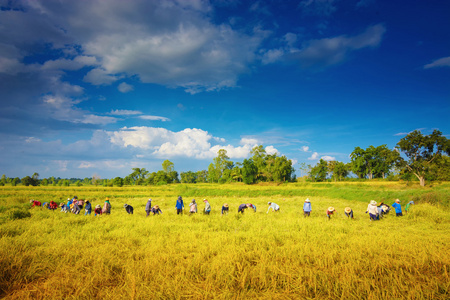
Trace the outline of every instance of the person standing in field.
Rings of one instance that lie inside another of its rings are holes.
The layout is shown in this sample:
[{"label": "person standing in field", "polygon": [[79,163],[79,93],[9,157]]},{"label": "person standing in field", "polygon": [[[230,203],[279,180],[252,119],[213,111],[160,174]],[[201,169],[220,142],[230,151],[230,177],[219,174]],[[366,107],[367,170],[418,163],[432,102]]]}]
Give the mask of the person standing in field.
[{"label": "person standing in field", "polygon": [[190,214],[196,213],[198,212],[197,208],[197,204],[195,199],[193,199],[189,205],[189,210]]},{"label": "person standing in field", "polygon": [[393,205],[392,203],[392,207],[394,207],[396,214],[397,218],[399,216],[403,216],[401,207],[400,202],[399,198],[398,200],[397,198],[394,203]]},{"label": "person standing in field", "polygon": [[273,211],[274,212],[278,212],[280,210],[280,206],[275,203],[271,202],[268,202],[269,207],[268,208],[267,212],[268,214],[271,208]]},{"label": "person standing in field", "polygon": [[242,213],[242,214],[244,213],[244,209],[247,209],[248,208],[248,204],[241,204],[238,208],[238,213]]},{"label": "person standing in field", "polygon": [[334,207],[329,207],[326,212],[328,220],[329,219],[331,219],[331,217],[336,211]]},{"label": "person standing in field", "polygon": [[124,207],[127,213],[129,214],[133,214],[134,210],[134,209],[131,205],[125,204],[124,203]]},{"label": "person standing in field", "polygon": [[86,204],[85,207],[85,215],[90,215],[92,210],[92,206],[89,200],[86,200],[85,203]]},{"label": "person standing in field", "polygon": [[207,199],[204,199],[203,201],[205,204],[204,214],[209,215],[211,210],[211,206]]},{"label": "person standing in field", "polygon": [[353,212],[353,210],[349,207],[347,207],[343,210],[345,211],[345,215],[349,218],[354,219]]},{"label": "person standing in field", "polygon": [[162,214],[162,212],[158,205],[155,205],[151,210],[151,212],[154,214],[152,215],[158,214],[156,215]]},{"label": "person standing in field", "polygon": [[309,217],[312,210],[311,203],[310,204],[310,200],[308,197],[304,202],[303,208],[304,216],[305,217]]},{"label": "person standing in field", "polygon": [[99,204],[95,206],[94,215],[94,216],[101,215],[102,215],[102,209],[100,204]]},{"label": "person standing in field", "polygon": [[177,215],[180,214],[182,214],[184,208],[184,204],[181,196],[179,196],[176,203]]},{"label": "person standing in field", "polygon": [[223,205],[221,211],[221,215],[222,217],[225,213],[226,214],[228,215],[229,209],[229,207],[227,203],[226,203],[224,204]]},{"label": "person standing in field", "polygon": [[146,216],[148,217],[152,209],[152,205],[151,204],[152,200],[153,199],[149,198],[146,204],[145,210],[146,212]]},{"label": "person standing in field", "polygon": [[372,220],[374,221],[378,220],[378,211],[377,202],[375,200],[371,200],[367,208],[366,213],[370,213],[369,214],[371,222]]},{"label": "person standing in field", "polygon": [[102,213],[105,214],[109,215],[111,212],[111,206],[108,196],[105,200],[104,207],[103,205]]},{"label": "person standing in field", "polygon": [[408,202],[408,203],[405,207],[405,213],[408,213],[410,206],[410,205],[414,205],[415,204],[414,201],[412,201]]}]

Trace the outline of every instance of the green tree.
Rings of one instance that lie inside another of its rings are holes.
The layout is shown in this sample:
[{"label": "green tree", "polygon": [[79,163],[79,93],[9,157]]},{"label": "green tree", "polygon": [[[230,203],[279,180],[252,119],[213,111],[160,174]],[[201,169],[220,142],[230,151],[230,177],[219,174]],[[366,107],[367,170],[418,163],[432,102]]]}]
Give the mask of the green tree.
[{"label": "green tree", "polygon": [[115,177],[113,181],[113,185],[118,187],[122,187],[124,183],[124,180],[120,177]]},{"label": "green tree", "polygon": [[200,170],[202,171],[198,171],[195,173],[196,177],[196,182],[201,183],[206,183],[208,180],[208,171],[206,170]]},{"label": "green tree", "polygon": [[181,172],[180,175],[181,179],[181,183],[196,183],[196,173],[192,172],[193,171],[189,171],[187,172]]},{"label": "green tree", "polygon": [[11,181],[11,185],[14,186],[15,186],[21,182],[19,178],[17,177],[16,177]]},{"label": "green tree", "polygon": [[397,144],[396,148],[404,154],[407,158],[407,160],[402,158],[398,161],[400,165],[415,175],[419,180],[421,186],[425,186],[425,179],[432,165],[436,163],[437,158],[441,156],[444,153],[448,155],[450,154],[450,140],[441,135],[443,134],[438,130],[434,130],[432,134],[424,136],[419,130],[415,130],[400,140]]},{"label": "green tree", "polygon": [[283,155],[284,156],[277,157],[275,158],[274,169],[273,175],[274,181],[280,182],[291,181],[291,177],[295,170],[292,166],[292,161],[285,156]]},{"label": "green tree", "polygon": [[146,175],[150,172],[143,168],[132,168],[133,172],[129,175],[133,178],[133,180],[136,185],[140,185],[144,183],[145,181]]},{"label": "green tree", "polygon": [[258,173],[256,177],[258,181],[264,181],[264,174],[266,171],[266,157],[267,155],[263,145],[258,145],[260,146],[256,146],[249,152],[252,156],[251,158],[253,162],[257,169]]},{"label": "green tree", "polygon": [[174,172],[174,164],[168,160],[165,160],[162,164],[163,171],[167,174],[170,174],[173,170]]},{"label": "green tree", "polygon": [[324,181],[326,178],[328,169],[328,165],[326,161],[322,159],[320,159],[320,160],[311,170],[309,174],[312,181],[318,181],[316,182]]},{"label": "green tree", "polygon": [[7,180],[5,174],[3,174],[0,180],[1,184],[2,182],[4,186],[7,182]]},{"label": "green tree", "polygon": [[258,170],[252,159],[244,159],[242,169],[242,178],[244,183],[247,184],[252,184],[256,182],[258,174]]},{"label": "green tree", "polygon": [[44,178],[41,182],[41,185],[44,186],[48,186],[48,179]]}]

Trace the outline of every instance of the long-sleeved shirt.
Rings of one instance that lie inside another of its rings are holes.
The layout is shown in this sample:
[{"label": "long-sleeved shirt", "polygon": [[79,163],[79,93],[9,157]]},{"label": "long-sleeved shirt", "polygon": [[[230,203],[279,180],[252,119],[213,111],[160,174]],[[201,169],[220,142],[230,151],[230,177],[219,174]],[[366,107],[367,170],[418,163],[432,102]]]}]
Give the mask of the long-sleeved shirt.
[{"label": "long-sleeved shirt", "polygon": [[155,208],[154,206],[151,210],[152,213],[155,214],[162,214],[162,212],[160,208]]},{"label": "long-sleeved shirt", "polygon": [[312,210],[311,203],[309,202],[305,202],[303,206],[303,211],[306,212],[311,212]]},{"label": "long-sleeved shirt", "polygon": [[150,211],[152,208],[151,204],[152,200],[150,198],[146,204],[145,210],[148,211]]},{"label": "long-sleeved shirt", "polygon": [[279,205],[276,205],[278,204],[272,202],[269,206],[267,212],[267,213],[271,210],[269,209],[273,209],[273,211],[278,211],[280,209]]},{"label": "long-sleeved shirt", "polygon": [[189,204],[190,208],[190,212],[197,213],[197,203],[192,202]]},{"label": "long-sleeved shirt", "polygon": [[134,208],[131,206],[129,205],[125,208],[127,213],[129,214],[133,214]]},{"label": "long-sleeved shirt", "polygon": [[211,211],[211,206],[209,202],[205,202],[205,212],[207,212]]},{"label": "long-sleeved shirt", "polygon": [[229,207],[222,206],[221,213],[222,214],[230,212],[229,211]]},{"label": "long-sleeved shirt", "polygon": [[376,205],[369,204],[367,208],[367,212],[368,212],[373,215],[378,215],[378,209]]},{"label": "long-sleeved shirt", "polygon": [[248,208],[246,204],[241,204],[238,208],[238,212],[243,212],[245,208],[246,210]]},{"label": "long-sleeved shirt", "polygon": [[392,204],[392,208],[393,207],[395,208],[395,212],[398,213],[402,213],[401,205],[399,203],[395,202],[396,203]]},{"label": "long-sleeved shirt", "polygon": [[177,200],[176,204],[176,208],[179,209],[180,209],[184,208],[184,204],[182,199],[180,196]]},{"label": "long-sleeved shirt", "polygon": [[87,202],[85,208],[85,210],[91,212],[92,208],[91,203],[89,202]]}]

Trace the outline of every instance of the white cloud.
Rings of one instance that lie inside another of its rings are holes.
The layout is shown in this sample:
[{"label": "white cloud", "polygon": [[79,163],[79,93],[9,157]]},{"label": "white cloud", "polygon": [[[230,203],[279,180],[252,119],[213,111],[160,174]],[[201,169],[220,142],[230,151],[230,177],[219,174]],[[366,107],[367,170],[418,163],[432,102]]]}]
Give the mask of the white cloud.
[{"label": "white cloud", "polygon": [[134,90],[134,87],[133,86],[128,84],[124,82],[122,82],[122,83],[118,85],[118,90],[123,93],[126,93]]},{"label": "white cloud", "polygon": [[34,137],[29,137],[27,138],[26,138],[25,142],[28,143],[34,143],[41,142],[42,140],[38,138]]},{"label": "white cloud", "polygon": [[272,146],[267,146],[265,149],[266,153],[270,155],[272,155],[278,153],[278,150]]},{"label": "white cloud", "polygon": [[301,150],[304,152],[308,152],[309,151],[309,147],[307,146],[302,146]]},{"label": "white cloud", "polygon": [[440,67],[450,67],[450,56],[448,57],[444,57],[436,60],[431,63],[424,66],[424,69],[426,69]]},{"label": "white cloud", "polygon": [[125,116],[132,115],[141,115],[142,113],[141,111],[135,110],[125,110],[115,109],[117,110],[113,110],[108,114],[113,115]]},{"label": "white cloud", "polygon": [[83,81],[88,82],[94,85],[108,85],[120,79],[121,77],[109,74],[106,70],[97,68],[90,71],[84,76]]},{"label": "white cloud", "polygon": [[257,146],[259,143],[257,139],[251,138],[241,138],[240,143],[242,145],[250,145]]},{"label": "white cloud", "polygon": [[327,156],[323,156],[320,158],[326,161],[335,161],[336,160],[335,157]]},{"label": "white cloud", "polygon": [[309,160],[317,160],[319,158],[319,154],[316,152],[315,152],[311,155],[312,156],[307,159]]},{"label": "white cloud", "polygon": [[145,115],[141,115],[143,116],[139,116],[139,118],[144,120],[161,121],[163,122],[170,121],[170,119],[165,117],[157,116]]}]

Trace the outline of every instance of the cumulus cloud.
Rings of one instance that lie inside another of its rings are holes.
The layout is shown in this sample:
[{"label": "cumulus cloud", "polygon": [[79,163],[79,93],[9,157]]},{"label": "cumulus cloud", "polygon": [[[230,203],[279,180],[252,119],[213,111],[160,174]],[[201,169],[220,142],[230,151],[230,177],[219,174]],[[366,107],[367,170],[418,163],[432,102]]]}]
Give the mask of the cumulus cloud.
[{"label": "cumulus cloud", "polygon": [[122,83],[118,85],[118,90],[123,93],[126,93],[134,90],[134,87],[133,86],[128,84],[124,82],[122,82]]},{"label": "cumulus cloud", "polygon": [[278,152],[278,150],[272,146],[267,146],[265,149],[266,153],[270,155],[277,154]]},{"label": "cumulus cloud", "polygon": [[308,152],[309,151],[309,147],[307,146],[302,146],[301,150],[304,152]]},{"label": "cumulus cloud", "polygon": [[450,56],[448,57],[444,57],[436,60],[429,64],[427,64],[424,66],[424,70],[425,69],[440,67],[450,67]]},{"label": "cumulus cloud", "polygon": [[336,160],[335,157],[328,156],[326,155],[327,156],[323,156],[320,158],[326,161],[335,161]]},{"label": "cumulus cloud", "polygon": [[319,158],[319,154],[316,152],[315,152],[311,155],[312,156],[307,159],[309,160],[317,160]]}]

